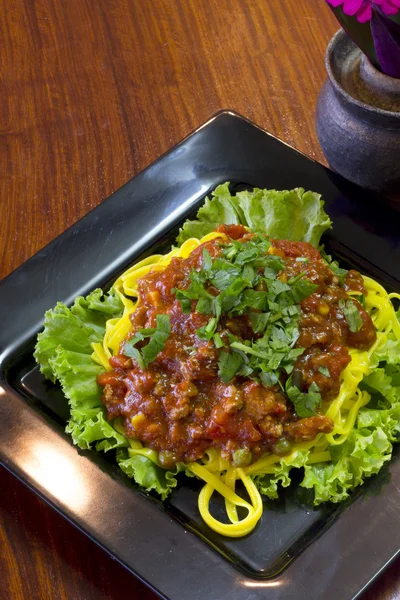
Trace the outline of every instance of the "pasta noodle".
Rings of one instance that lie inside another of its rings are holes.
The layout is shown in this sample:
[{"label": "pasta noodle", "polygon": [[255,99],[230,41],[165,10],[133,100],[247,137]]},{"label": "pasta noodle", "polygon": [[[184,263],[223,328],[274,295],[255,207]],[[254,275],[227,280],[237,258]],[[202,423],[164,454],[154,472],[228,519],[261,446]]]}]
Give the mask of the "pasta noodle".
[{"label": "pasta noodle", "polygon": [[[330,447],[342,444],[347,440],[354,426],[360,409],[370,401],[370,395],[359,388],[360,381],[376,367],[372,358],[378,347],[386,342],[391,332],[400,340],[400,327],[391,300],[400,298],[399,293],[388,294],[384,288],[371,278],[364,276],[364,285],[368,293],[365,300],[367,309],[377,330],[377,341],[368,351],[350,350],[351,361],[342,373],[340,391],[337,397],[330,402],[325,414],[334,421],[334,430],[328,434],[319,433],[311,442],[294,443],[290,454],[284,457],[285,463],[289,465],[294,462],[301,452],[308,451],[307,465],[331,461]],[[283,458],[273,454],[263,456],[251,465],[243,468],[236,468],[222,458],[218,450],[210,448],[199,462],[188,464],[187,468],[205,484],[199,495],[198,503],[200,514],[209,527],[224,536],[235,537],[243,536],[252,531],[261,517],[263,508],[262,499],[252,478],[257,475],[276,474]],[[226,240],[227,236],[222,233],[213,232],[199,240],[194,238],[188,240],[179,248],[174,248],[169,254],[151,256],[134,265],[120,276],[113,286],[122,301],[124,308],[121,318],[108,320],[103,343],[93,343],[92,359],[106,369],[110,371],[109,360],[117,351],[131,329],[130,316],[137,306],[135,299],[138,295],[138,280],[153,270],[164,270],[174,257],[186,258],[198,246],[217,237]],[[224,498],[228,523],[217,520],[210,512],[210,502],[215,492]],[[129,455],[141,454],[160,466],[157,452],[145,447],[137,440],[130,440]],[[249,500],[242,499],[236,492],[237,482],[242,482]],[[247,512],[243,519],[238,517],[238,508]],[[348,292],[356,297],[360,292]],[[122,428],[114,421],[115,428]]]}]

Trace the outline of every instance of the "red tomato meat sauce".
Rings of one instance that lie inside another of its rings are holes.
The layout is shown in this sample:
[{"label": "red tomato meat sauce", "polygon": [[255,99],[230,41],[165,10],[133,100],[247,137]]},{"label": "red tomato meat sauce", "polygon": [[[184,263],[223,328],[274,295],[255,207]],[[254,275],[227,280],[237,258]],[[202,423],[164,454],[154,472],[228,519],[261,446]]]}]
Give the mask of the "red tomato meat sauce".
[{"label": "red tomato meat sauce", "polygon": [[[135,360],[124,355],[122,342],[120,352],[109,360],[112,370],[99,376],[97,381],[103,388],[102,400],[110,420],[121,417],[127,437],[138,439],[147,446],[159,452],[160,462],[168,468],[180,461],[187,463],[199,459],[210,446],[219,449],[223,457],[237,465],[249,464],[266,452],[288,453],[293,442],[313,440],[318,433],[332,431],[334,422],[320,411],[312,417],[300,418],[279,384],[267,388],[261,383],[245,377],[235,377],[228,383],[223,383],[218,376],[218,351],[213,342],[199,339],[195,331],[208,323],[210,316],[195,311],[195,302],[190,313],[184,313],[174,290],[184,290],[189,286],[191,269],[201,270],[204,247],[214,259],[221,254],[221,239],[216,238],[195,249],[188,258],[173,258],[164,271],[153,271],[139,280],[139,306],[131,316],[132,331],[128,339],[141,329],[155,327],[157,314],[169,314],[171,331],[163,349],[145,370]],[[300,389],[307,390],[314,381],[318,385],[323,401],[322,406],[337,395],[340,387],[340,374],[350,361],[349,348],[367,349],[375,342],[376,332],[369,315],[360,304],[356,302],[363,326],[353,333],[339,307],[339,300],[350,300],[347,292],[351,290],[366,294],[361,275],[355,271],[349,271],[343,284],[310,243],[272,240],[269,253],[282,257],[285,267],[277,276],[283,283],[303,272],[305,278],[318,286],[317,290],[302,302],[297,347],[305,348],[304,353],[296,359],[292,376]],[[230,318],[223,314],[217,328],[222,340],[229,332],[243,341],[255,337],[247,315]],[[243,241],[252,237],[243,226],[222,226],[218,229],[231,239]]]}]

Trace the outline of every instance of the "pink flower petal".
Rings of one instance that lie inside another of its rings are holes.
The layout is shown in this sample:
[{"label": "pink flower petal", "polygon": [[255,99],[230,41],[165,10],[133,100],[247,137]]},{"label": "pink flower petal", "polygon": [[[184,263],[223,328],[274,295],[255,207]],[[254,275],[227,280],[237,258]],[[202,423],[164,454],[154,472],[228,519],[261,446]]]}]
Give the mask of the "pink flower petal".
[{"label": "pink flower petal", "polygon": [[344,13],[349,16],[354,16],[360,9],[363,3],[363,0],[345,0],[343,8]]},{"label": "pink flower petal", "polygon": [[390,9],[397,8],[397,10],[400,6],[400,0],[373,0],[377,5],[381,5],[383,9],[387,9],[386,8]]},{"label": "pink flower petal", "polygon": [[357,13],[357,19],[360,23],[364,23],[370,20],[372,16],[372,11],[371,4],[369,3],[364,3],[364,4]]},{"label": "pink flower petal", "polygon": [[359,22],[364,23],[370,20],[372,16],[372,5],[375,4],[380,7],[383,12],[388,15],[396,15],[400,10],[400,0],[326,0],[328,4],[336,8],[343,5],[343,12],[349,16],[355,16]]},{"label": "pink flower petal", "polygon": [[398,13],[399,7],[394,6],[392,3],[393,2],[384,2],[382,6],[383,11],[388,15],[394,15]]}]

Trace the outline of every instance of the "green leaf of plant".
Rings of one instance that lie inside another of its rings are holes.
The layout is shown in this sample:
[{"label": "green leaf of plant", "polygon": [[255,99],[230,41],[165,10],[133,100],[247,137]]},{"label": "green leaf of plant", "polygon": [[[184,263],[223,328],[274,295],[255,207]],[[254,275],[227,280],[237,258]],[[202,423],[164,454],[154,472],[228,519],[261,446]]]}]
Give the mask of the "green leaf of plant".
[{"label": "green leaf of plant", "polygon": [[204,205],[199,209],[196,220],[186,221],[177,238],[179,245],[191,237],[200,238],[215,229],[220,224],[242,224],[248,227],[254,232],[265,234],[270,238],[285,239],[297,241],[307,241],[317,246],[324,231],[331,226],[331,222],[323,208],[323,203],[320,195],[312,192],[305,192],[303,188],[298,188],[288,191],[265,190],[257,189],[240,192],[233,196],[229,193],[229,183],[225,183],[217,188],[212,194],[212,200],[207,198]]},{"label": "green leaf of plant", "polygon": [[316,409],[321,404],[321,394],[318,386],[314,381],[310,386],[307,392],[301,392],[298,387],[292,384],[290,378],[286,386],[286,392],[289,398],[294,405],[297,415],[302,418],[312,416],[317,414]]},{"label": "green leaf of plant", "polygon": [[346,320],[349,327],[350,331],[354,333],[360,330],[363,324],[363,321],[360,314],[355,302],[351,299],[349,299],[345,302],[342,298],[339,301],[339,307],[343,314]]},{"label": "green leaf of plant", "polygon": [[223,383],[229,383],[233,378],[239,370],[243,363],[243,359],[238,353],[234,352],[228,352],[223,349],[220,353],[218,365],[219,365],[218,375]]}]

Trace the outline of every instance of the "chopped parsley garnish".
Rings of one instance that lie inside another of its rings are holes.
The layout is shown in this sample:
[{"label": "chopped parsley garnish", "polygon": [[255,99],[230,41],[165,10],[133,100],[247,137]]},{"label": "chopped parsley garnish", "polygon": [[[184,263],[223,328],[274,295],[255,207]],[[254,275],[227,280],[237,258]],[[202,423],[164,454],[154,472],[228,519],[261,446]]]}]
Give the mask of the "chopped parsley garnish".
[{"label": "chopped parsley garnish", "polygon": [[271,316],[270,312],[263,313],[251,312],[249,316],[252,326],[254,333],[256,334],[264,332],[267,326],[269,320]]},{"label": "chopped parsley garnish", "polygon": [[317,414],[316,409],[321,403],[321,394],[318,386],[314,381],[310,386],[307,393],[302,392],[297,386],[293,385],[291,378],[289,378],[286,384],[286,391],[287,395],[294,405],[297,415],[302,418],[312,416]]},{"label": "chopped parsley garnish", "polygon": [[242,357],[238,353],[234,352],[229,353],[223,349],[220,354],[218,365],[219,367],[218,374],[223,383],[229,383],[235,375],[236,375],[242,364]]},{"label": "chopped parsley garnish", "polygon": [[215,297],[206,290],[205,284],[208,278],[208,271],[197,271],[192,269],[190,277],[191,281],[191,284],[189,288],[185,290],[174,289],[172,290],[176,295],[176,297],[180,300],[183,312],[189,313],[191,306],[191,300],[198,300],[196,310],[201,313],[206,314],[216,314],[217,310],[215,302]]},{"label": "chopped parsley garnish", "polygon": [[[236,376],[248,376],[262,382],[268,388],[280,382],[280,373],[291,374],[296,358],[304,352],[304,348],[295,348],[299,333],[299,322],[301,314],[300,302],[317,290],[317,285],[305,279],[306,271],[301,272],[287,281],[279,276],[287,263],[279,256],[267,253],[271,244],[263,235],[256,235],[246,242],[233,240],[221,245],[222,254],[213,260],[207,249],[203,249],[201,270],[192,269],[188,287],[184,290],[173,290],[185,313],[194,301],[196,311],[210,316],[208,323],[196,331],[199,340],[212,341],[219,352],[219,377],[226,383]],[[228,330],[227,321],[238,316],[247,316],[254,334],[251,340],[227,333],[223,340],[218,332],[218,326]]]},{"label": "chopped parsley garnish", "polygon": [[339,284],[342,288],[344,285],[345,279],[348,273],[348,270],[339,267],[337,262],[336,261],[332,261],[329,266],[330,268],[335,274],[339,279]]},{"label": "chopped parsley garnish", "polygon": [[279,378],[278,373],[276,372],[266,372],[262,371],[259,373],[259,377],[266,388],[274,386],[278,382]]},{"label": "chopped parsley garnish", "polygon": [[297,302],[301,302],[303,300],[308,297],[317,290],[318,286],[305,279],[300,279],[298,282],[297,280],[293,286],[292,284],[292,292]]},{"label": "chopped parsley garnish", "polygon": [[207,341],[214,337],[215,332],[218,322],[217,318],[213,317],[214,318],[211,318],[207,325],[200,328],[196,331],[197,335],[201,340],[205,340]]},{"label": "chopped parsley garnish", "polygon": [[[142,329],[135,333],[133,337],[124,344],[123,351],[124,355],[135,359],[142,369],[147,368],[148,364],[153,361],[164,348],[167,340],[171,332],[170,316],[167,314],[156,314],[156,328]],[[145,341],[149,337],[149,343],[139,350],[136,346],[139,342]]]},{"label": "chopped parsley garnish", "polygon": [[331,377],[329,369],[325,366],[320,366],[318,370],[320,374],[327,378],[329,378]]},{"label": "chopped parsley garnish", "polygon": [[224,347],[225,345],[219,333],[215,333],[213,336],[214,345],[215,345],[217,349]]},{"label": "chopped parsley garnish", "polygon": [[338,278],[339,280],[339,287],[344,287],[345,279],[349,271],[338,266],[338,262],[333,260],[331,256],[325,253],[324,250],[321,250],[321,254],[324,261],[327,263],[329,267]]},{"label": "chopped parsley garnish", "polygon": [[362,328],[363,322],[360,313],[354,301],[349,299],[345,302],[342,298],[339,301],[339,307],[343,314],[346,320],[348,325],[351,332],[354,333],[358,332]]}]

